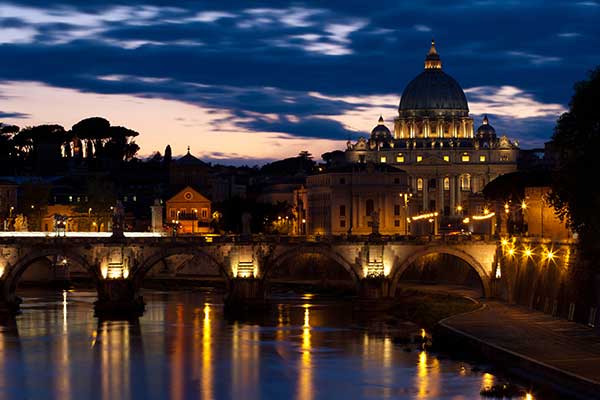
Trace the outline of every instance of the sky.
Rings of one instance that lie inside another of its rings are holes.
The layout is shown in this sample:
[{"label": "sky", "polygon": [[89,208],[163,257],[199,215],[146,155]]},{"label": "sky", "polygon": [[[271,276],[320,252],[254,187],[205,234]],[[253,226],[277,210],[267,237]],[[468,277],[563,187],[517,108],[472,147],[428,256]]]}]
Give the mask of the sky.
[{"label": "sky", "polygon": [[308,151],[318,160],[323,152],[346,149],[345,141],[368,135],[381,114],[391,129],[403,88],[423,70],[423,62],[433,37],[442,59],[444,71],[454,77],[464,89],[476,127],[486,113],[498,133],[518,142],[521,148],[538,148],[550,139],[557,118],[567,110],[573,87],[600,63],[600,1],[513,1],[509,0],[449,1],[256,1],[172,1],[168,0],[74,1],[29,0],[0,2],[0,122],[22,127],[41,124],[61,124],[67,129],[84,118],[99,116],[139,132],[140,158],[171,145],[174,156],[183,155],[189,146],[193,154],[206,161],[235,165],[256,165]]}]

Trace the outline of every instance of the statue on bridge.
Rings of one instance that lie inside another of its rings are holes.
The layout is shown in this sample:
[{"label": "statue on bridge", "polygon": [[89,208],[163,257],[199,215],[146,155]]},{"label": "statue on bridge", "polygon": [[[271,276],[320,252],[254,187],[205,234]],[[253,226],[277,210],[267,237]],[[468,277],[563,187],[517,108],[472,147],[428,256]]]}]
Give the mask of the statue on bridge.
[{"label": "statue on bridge", "polygon": [[242,222],[242,233],[241,231],[242,236],[247,237],[251,236],[251,223],[252,215],[248,212],[247,211],[242,214],[241,218]]},{"label": "statue on bridge", "polygon": [[124,238],[124,226],[125,212],[124,207],[121,201],[117,200],[116,206],[113,208],[112,225],[112,238]]},{"label": "statue on bridge", "polygon": [[371,236],[378,236],[380,235],[379,228],[379,213],[377,210],[373,210],[371,214],[371,225],[372,231]]}]

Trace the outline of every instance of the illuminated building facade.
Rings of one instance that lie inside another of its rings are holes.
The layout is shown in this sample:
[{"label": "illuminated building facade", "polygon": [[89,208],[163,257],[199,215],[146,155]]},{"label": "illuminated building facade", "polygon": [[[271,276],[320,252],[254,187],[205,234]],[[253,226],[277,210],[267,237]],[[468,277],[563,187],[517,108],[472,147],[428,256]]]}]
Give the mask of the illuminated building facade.
[{"label": "illuminated building facade", "polygon": [[464,215],[480,212],[471,205],[473,199],[479,197],[484,186],[500,175],[515,171],[517,167],[518,145],[504,136],[499,137],[486,116],[481,125],[474,131],[474,120],[470,117],[466,96],[457,81],[443,71],[440,57],[433,41],[425,60],[425,70],[407,85],[402,95],[392,133],[381,116],[369,138],[360,137],[356,142],[349,141],[345,152],[346,160],[351,163],[375,163],[392,165],[406,171],[410,189],[418,213],[437,212],[443,217],[453,217],[457,219]]},{"label": "illuminated building facade", "polygon": [[341,235],[346,234],[367,235],[373,232],[373,223],[377,224],[379,233],[388,235],[408,233],[407,221],[409,202],[407,175],[404,171],[389,165],[367,163],[331,168],[318,174],[306,177],[306,186],[295,192],[295,206],[299,213],[297,234],[322,235]]},{"label": "illuminated building facade", "polygon": [[184,234],[205,233],[210,232],[211,208],[211,202],[202,194],[190,186],[186,187],[166,201],[166,219],[167,225],[177,223],[178,225],[178,233]]}]

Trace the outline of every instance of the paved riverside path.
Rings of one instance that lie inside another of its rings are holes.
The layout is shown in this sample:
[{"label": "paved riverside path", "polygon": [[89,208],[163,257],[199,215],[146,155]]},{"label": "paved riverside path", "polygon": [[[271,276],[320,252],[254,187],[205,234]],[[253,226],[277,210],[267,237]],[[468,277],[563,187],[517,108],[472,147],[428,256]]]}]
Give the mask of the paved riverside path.
[{"label": "paved riverside path", "polygon": [[539,364],[544,364],[568,374],[583,378],[600,387],[600,335],[597,330],[581,324],[558,319],[546,314],[519,306],[485,300],[481,309],[468,313],[454,316],[441,321],[442,325],[454,330],[462,332],[490,345],[502,348]]}]

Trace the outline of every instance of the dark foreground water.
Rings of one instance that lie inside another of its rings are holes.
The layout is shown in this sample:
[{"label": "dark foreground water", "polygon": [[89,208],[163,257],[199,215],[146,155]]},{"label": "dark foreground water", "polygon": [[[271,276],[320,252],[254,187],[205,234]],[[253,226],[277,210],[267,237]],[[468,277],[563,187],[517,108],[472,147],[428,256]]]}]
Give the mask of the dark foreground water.
[{"label": "dark foreground water", "polygon": [[310,297],[284,300],[260,320],[230,321],[224,316],[221,296],[208,291],[182,292],[144,292],[148,310],[139,320],[99,322],[93,315],[94,291],[28,291],[19,292],[24,301],[22,314],[12,320],[4,321],[0,329],[0,399],[300,399],[480,399],[480,389],[502,379],[484,366],[478,367],[422,350],[418,343],[408,346],[395,344],[392,338],[399,333],[382,323],[357,319],[348,303],[330,303]]}]

